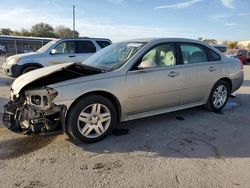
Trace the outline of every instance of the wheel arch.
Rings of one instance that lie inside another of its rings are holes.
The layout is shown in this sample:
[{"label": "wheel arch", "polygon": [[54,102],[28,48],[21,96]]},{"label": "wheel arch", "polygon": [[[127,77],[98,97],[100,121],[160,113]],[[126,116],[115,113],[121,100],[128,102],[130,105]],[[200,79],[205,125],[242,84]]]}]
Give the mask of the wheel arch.
[{"label": "wheel arch", "polygon": [[229,93],[231,93],[232,89],[232,83],[231,79],[227,77],[222,77],[224,78],[219,79],[216,83],[219,81],[225,81],[229,86]]},{"label": "wheel arch", "polygon": [[85,97],[89,95],[97,95],[102,96],[106,98],[111,101],[115,108],[117,112],[117,118],[118,122],[119,122],[121,118],[122,110],[121,105],[117,97],[113,94],[109,92],[100,90],[96,90],[98,91],[94,91],[88,92],[78,97],[69,107],[66,114],[65,122],[69,121],[68,120],[68,115],[73,106],[80,100]]},{"label": "wheel arch", "polygon": [[26,69],[28,67],[32,66],[35,67],[39,68],[43,68],[44,66],[39,63],[33,62],[31,63],[29,63],[23,64],[22,71],[21,72],[25,71],[23,70]]}]

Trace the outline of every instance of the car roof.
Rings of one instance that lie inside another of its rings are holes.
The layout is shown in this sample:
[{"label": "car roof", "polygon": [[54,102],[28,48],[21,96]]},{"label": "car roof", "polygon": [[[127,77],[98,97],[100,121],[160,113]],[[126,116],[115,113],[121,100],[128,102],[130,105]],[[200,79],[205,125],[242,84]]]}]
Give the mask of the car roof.
[{"label": "car roof", "polygon": [[138,39],[127,40],[126,42],[162,42],[160,41],[165,42],[167,41],[172,42],[189,42],[194,43],[207,44],[198,40],[193,39],[181,38],[140,38]]},{"label": "car roof", "polygon": [[84,37],[80,37],[76,38],[61,38],[58,40],[95,40],[108,41],[112,41],[110,39],[104,38],[98,38]]}]

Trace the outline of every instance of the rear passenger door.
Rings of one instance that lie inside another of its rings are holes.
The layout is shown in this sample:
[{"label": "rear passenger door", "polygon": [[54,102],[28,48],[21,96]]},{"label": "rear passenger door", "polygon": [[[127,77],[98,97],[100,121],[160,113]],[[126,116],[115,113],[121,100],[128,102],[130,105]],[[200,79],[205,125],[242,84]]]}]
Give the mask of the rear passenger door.
[{"label": "rear passenger door", "polygon": [[91,56],[97,51],[96,46],[94,45],[92,41],[88,40],[78,40],[75,42],[76,58],[77,56],[76,61],[79,62],[83,62],[89,58]]},{"label": "rear passenger door", "polygon": [[210,94],[210,90],[212,86],[216,81],[219,73],[220,75],[221,69],[218,65],[220,60],[220,56],[208,48],[202,45],[193,43],[179,43],[179,50],[181,54],[182,58],[182,63],[180,66],[182,70],[183,76],[181,77],[180,86],[181,91],[180,92],[180,100],[181,104],[200,103]]}]

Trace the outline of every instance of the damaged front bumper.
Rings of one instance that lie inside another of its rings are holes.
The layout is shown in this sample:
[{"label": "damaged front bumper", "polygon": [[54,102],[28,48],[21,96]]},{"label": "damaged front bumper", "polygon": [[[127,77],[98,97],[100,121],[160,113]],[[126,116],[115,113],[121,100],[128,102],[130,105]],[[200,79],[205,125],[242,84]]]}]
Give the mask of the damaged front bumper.
[{"label": "damaged front bumper", "polygon": [[65,105],[56,105],[51,101],[57,96],[57,92],[55,90],[48,88],[41,88],[43,89],[38,89],[26,91],[24,96],[22,98],[21,96],[14,100],[10,100],[5,106],[4,104],[3,124],[9,129],[14,132],[24,134],[30,134],[34,133],[38,134],[50,134],[54,132],[61,132],[64,130],[66,107]]}]

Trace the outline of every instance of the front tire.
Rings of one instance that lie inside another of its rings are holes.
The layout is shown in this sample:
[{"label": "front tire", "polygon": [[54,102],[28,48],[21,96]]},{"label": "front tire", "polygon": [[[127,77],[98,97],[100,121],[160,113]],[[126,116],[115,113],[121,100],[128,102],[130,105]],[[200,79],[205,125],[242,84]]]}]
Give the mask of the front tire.
[{"label": "front tire", "polygon": [[210,110],[216,113],[219,113],[223,108],[226,104],[227,103],[230,92],[228,83],[222,80],[219,80],[214,86],[212,90],[209,98],[207,102],[206,107]]},{"label": "front tire", "polygon": [[117,123],[117,113],[113,103],[106,98],[102,96],[96,95],[90,95],[79,99],[70,110],[68,116],[66,124],[66,133],[75,140],[79,142],[94,142],[102,140],[105,137],[111,132]]},{"label": "front tire", "polygon": [[35,70],[39,68],[35,66],[29,66],[25,68],[24,68],[22,72],[22,74],[24,74],[33,70]]}]

